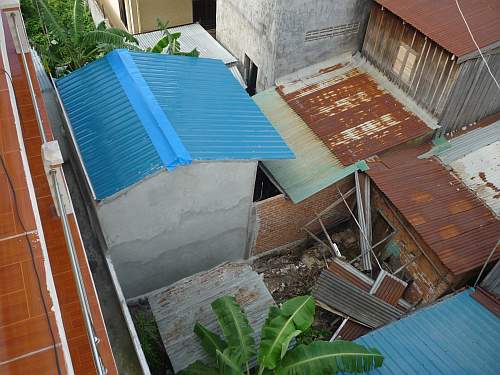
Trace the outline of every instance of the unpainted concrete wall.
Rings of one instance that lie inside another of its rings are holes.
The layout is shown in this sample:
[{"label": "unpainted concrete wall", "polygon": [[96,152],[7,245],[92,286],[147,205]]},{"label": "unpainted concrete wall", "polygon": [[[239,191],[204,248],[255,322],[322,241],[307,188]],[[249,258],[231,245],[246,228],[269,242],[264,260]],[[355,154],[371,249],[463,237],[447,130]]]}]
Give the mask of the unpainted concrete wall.
[{"label": "unpainted concrete wall", "polygon": [[100,223],[110,255],[115,266],[124,293],[127,298],[134,297],[164,286],[200,271],[208,269],[224,261],[244,259],[247,253],[250,217],[257,162],[209,162],[180,167],[171,172],[163,171],[145,180],[123,193],[98,205],[97,210]]},{"label": "unpainted concrete wall", "polygon": [[[271,87],[277,78],[312,64],[320,62],[341,53],[358,51],[361,46],[368,17],[371,2],[366,0],[217,0],[217,39],[232,53],[239,59],[241,68],[246,54],[258,66],[257,91]],[[342,25],[351,24],[359,21],[360,26],[357,34],[335,36],[313,41],[305,41],[306,32]]]}]

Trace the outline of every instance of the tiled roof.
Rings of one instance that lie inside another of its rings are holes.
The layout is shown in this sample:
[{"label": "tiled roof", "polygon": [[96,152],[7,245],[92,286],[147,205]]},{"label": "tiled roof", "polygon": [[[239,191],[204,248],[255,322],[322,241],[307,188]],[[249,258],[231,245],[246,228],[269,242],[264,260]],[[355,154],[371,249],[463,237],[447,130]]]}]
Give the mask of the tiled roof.
[{"label": "tiled roof", "polygon": [[295,155],[295,159],[285,160],[272,160],[264,161],[264,165],[280,186],[284,190],[294,203],[298,203],[347,176],[359,169],[367,169],[365,164],[356,164],[345,167],[323,143],[320,139],[288,105],[274,87],[256,94],[253,99],[283,138]]},{"label": "tiled roof", "polygon": [[385,357],[383,365],[379,369],[369,372],[370,375],[401,374],[411,375],[436,374],[497,375],[499,370],[498,357],[500,350],[500,320],[492,313],[471,297],[469,289],[447,298],[388,325],[378,329],[356,340],[361,345],[377,348]]},{"label": "tiled roof", "polygon": [[[380,4],[410,24],[431,39],[458,57],[477,51],[473,41],[460,14],[455,0],[375,0]],[[482,48],[500,44],[500,2],[496,0],[460,0],[459,4],[477,43]]]},{"label": "tiled roof", "polygon": [[269,122],[241,87],[221,61],[150,53],[134,53],[123,50],[115,50],[101,59],[86,66],[59,80],[57,84],[70,120],[74,135],[97,199],[105,198],[139,181],[145,177],[164,167],[171,169],[178,165],[188,164],[193,160],[259,160],[292,158],[293,154]]},{"label": "tiled roof", "polygon": [[[435,159],[417,159],[418,149],[413,147],[406,147],[385,153],[369,162],[370,168],[367,172],[377,186],[410,224],[425,243],[454,275],[458,275],[482,266],[492,250],[500,235],[500,223],[491,212],[466,186]],[[500,252],[492,256],[492,260],[498,259]]]},{"label": "tiled roof", "polygon": [[418,117],[408,109],[374,78],[368,70],[367,64],[359,59],[352,59],[347,62],[340,62],[314,70],[310,67],[307,74],[297,73],[291,76],[289,81],[278,82],[278,88],[284,99],[288,104],[336,156],[343,165],[349,165],[358,161],[429,132],[429,127]]}]

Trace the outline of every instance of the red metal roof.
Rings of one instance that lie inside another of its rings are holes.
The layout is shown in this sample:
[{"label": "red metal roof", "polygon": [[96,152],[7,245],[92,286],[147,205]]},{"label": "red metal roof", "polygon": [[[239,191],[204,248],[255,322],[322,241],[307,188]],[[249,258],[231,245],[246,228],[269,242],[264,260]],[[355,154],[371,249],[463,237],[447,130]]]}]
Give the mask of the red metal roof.
[{"label": "red metal roof", "polygon": [[[477,51],[475,46],[457,7],[455,0],[375,0],[380,4],[407,22],[447,50],[459,57]],[[500,0],[458,0],[462,11],[480,48],[484,48],[500,41]]]},{"label": "red metal roof", "polygon": [[[435,159],[417,159],[415,149],[422,151],[421,147],[394,150],[376,158],[369,163],[370,168],[367,172],[378,187],[407,220],[421,238],[453,274],[458,275],[482,266],[495,245],[500,235],[500,223],[483,203],[442,165]],[[499,259],[500,255],[497,251],[491,260]]]},{"label": "red metal roof", "polygon": [[332,151],[344,165],[349,165],[355,162],[427,133],[430,129],[416,116],[408,110],[388,92],[381,87],[371,76],[359,67],[336,64],[330,68],[322,69],[316,74],[291,83],[279,86],[278,90],[289,105]]},{"label": "red metal roof", "polygon": [[370,292],[377,297],[394,306],[397,306],[399,301],[402,297],[405,290],[407,286],[407,283],[390,274],[386,272],[381,272],[377,278],[374,287]]}]

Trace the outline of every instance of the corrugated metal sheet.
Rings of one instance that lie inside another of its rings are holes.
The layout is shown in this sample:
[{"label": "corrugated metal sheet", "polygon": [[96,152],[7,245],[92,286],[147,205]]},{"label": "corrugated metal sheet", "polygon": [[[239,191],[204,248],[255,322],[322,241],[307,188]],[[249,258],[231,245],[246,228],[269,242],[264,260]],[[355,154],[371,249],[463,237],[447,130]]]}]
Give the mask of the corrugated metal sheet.
[{"label": "corrugated metal sheet", "polygon": [[115,50],[103,58],[84,67],[59,80],[57,84],[72,126],[75,138],[98,200],[105,198],[139,181],[145,177],[165,167],[171,168],[195,160],[236,160],[289,158],[294,156],[276,131],[247,94],[234,79],[221,61],[147,53],[134,53],[123,50]]},{"label": "corrugated metal sheet", "polygon": [[358,165],[344,166],[303,121],[288,105],[274,88],[256,94],[253,99],[277,130],[294,153],[296,158],[291,160],[267,161],[263,163],[273,177],[294,203],[298,203],[358,170]]},{"label": "corrugated metal sheet", "polygon": [[500,299],[494,295],[485,290],[481,287],[478,287],[471,296],[475,299],[486,308],[494,314],[498,318],[500,318]]},{"label": "corrugated metal sheet", "polygon": [[487,291],[492,294],[497,298],[500,298],[500,261],[498,261],[492,270],[488,274],[481,283],[480,286]]},{"label": "corrugated metal sheet", "polygon": [[194,160],[246,160],[287,159],[295,157],[280,136],[248,95],[241,87],[221,61],[208,59],[145,53],[131,53],[132,58],[158,103],[172,124],[181,140]]},{"label": "corrugated metal sheet", "polygon": [[402,312],[396,308],[352,284],[341,279],[328,269],[326,269],[321,274],[312,292],[316,300],[323,305],[350,317],[359,322],[373,328],[383,325],[401,316]]},{"label": "corrugated metal sheet", "polygon": [[359,338],[356,342],[365,346],[378,348],[385,358],[382,367],[368,373],[385,375],[402,374],[410,375],[433,374],[441,374],[496,375],[500,371],[498,356],[500,349],[500,320],[470,296],[471,290],[466,290],[458,294],[447,298],[433,305],[419,310],[408,316]]},{"label": "corrugated metal sheet", "polygon": [[358,323],[348,320],[342,328],[338,335],[336,339],[339,340],[345,340],[350,341],[354,340],[359,337],[364,335],[371,331],[371,329]]},{"label": "corrugated metal sheet", "polygon": [[[458,275],[482,266],[493,248],[500,234],[500,223],[486,206],[465,186],[435,159],[418,160],[412,148],[394,151],[394,156],[389,152],[369,163],[370,168],[367,172],[377,186],[404,217],[428,246],[454,275]],[[500,255],[497,251],[492,260],[498,259]]]},{"label": "corrugated metal sheet", "polygon": [[[459,13],[455,0],[376,0],[380,4],[407,22],[447,50],[459,57],[476,51],[476,48]],[[497,44],[500,40],[500,2],[496,0],[460,0],[459,3],[476,41],[481,48]]]},{"label": "corrugated metal sheet", "polygon": [[69,117],[74,135],[97,199],[101,199],[111,195],[137,182],[164,167],[161,158],[152,143],[138,115],[134,110],[113,71],[107,59],[103,58],[57,81],[57,85]]},{"label": "corrugated metal sheet", "polygon": [[348,63],[339,63],[319,70],[311,74],[281,85],[279,87],[280,92],[290,106],[338,158],[345,166],[422,135],[430,131],[425,123],[407,109],[386,90],[358,63],[352,61]]},{"label": "corrugated metal sheet", "polygon": [[458,177],[484,202],[488,205],[498,218],[500,218],[500,121],[486,127],[477,129],[453,139],[448,142],[449,148],[439,153],[438,156],[445,164],[449,166]]},{"label": "corrugated metal sheet", "polygon": [[442,162],[448,165],[453,162],[468,155],[472,152],[478,150],[495,142],[500,140],[500,121],[497,121],[485,127],[478,128],[451,139],[447,143],[447,148],[441,151],[438,151],[437,155]]},{"label": "corrugated metal sheet", "polygon": [[401,298],[407,286],[407,283],[388,273],[384,271],[381,271],[378,276],[371,290],[370,289],[370,293],[393,306],[397,306],[398,302]]},{"label": "corrugated metal sheet", "polygon": [[176,373],[183,369],[196,360],[207,360],[208,358],[192,330],[197,321],[222,336],[222,333],[210,305],[215,299],[227,295],[233,295],[242,306],[254,331],[254,335],[257,345],[262,325],[267,317],[269,308],[274,302],[262,279],[249,265],[236,263],[225,263],[208,271],[199,273],[179,281],[170,286],[151,293],[147,297],[157,324],[161,337],[170,360]]},{"label": "corrugated metal sheet", "polygon": [[328,269],[332,272],[338,277],[345,281],[350,283],[369,293],[372,288],[374,281],[369,277],[351,265],[336,258],[334,258],[332,262],[328,265]]},{"label": "corrugated metal sheet", "polygon": [[[185,25],[176,27],[168,28],[169,33],[182,33],[178,40],[180,45],[181,51],[188,52],[196,48],[200,53],[200,57],[221,60],[226,64],[236,63],[237,59],[228,51],[223,47],[198,23]],[[145,48],[153,48],[159,40],[163,37],[163,31],[159,30],[135,35],[140,47]]]}]

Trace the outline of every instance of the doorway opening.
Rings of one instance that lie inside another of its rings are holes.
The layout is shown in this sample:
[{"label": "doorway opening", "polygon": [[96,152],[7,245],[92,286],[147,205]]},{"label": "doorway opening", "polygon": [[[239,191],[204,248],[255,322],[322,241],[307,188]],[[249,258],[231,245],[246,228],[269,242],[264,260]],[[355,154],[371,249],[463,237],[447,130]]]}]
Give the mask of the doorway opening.
[{"label": "doorway opening", "polygon": [[244,68],[245,72],[245,79],[247,87],[246,92],[251,96],[255,95],[256,93],[256,87],[258,72],[258,68],[250,58],[245,54]]},{"label": "doorway opening", "polygon": [[192,4],[193,14],[193,22],[197,22],[208,31],[215,30],[216,28],[216,0],[193,0]]}]

